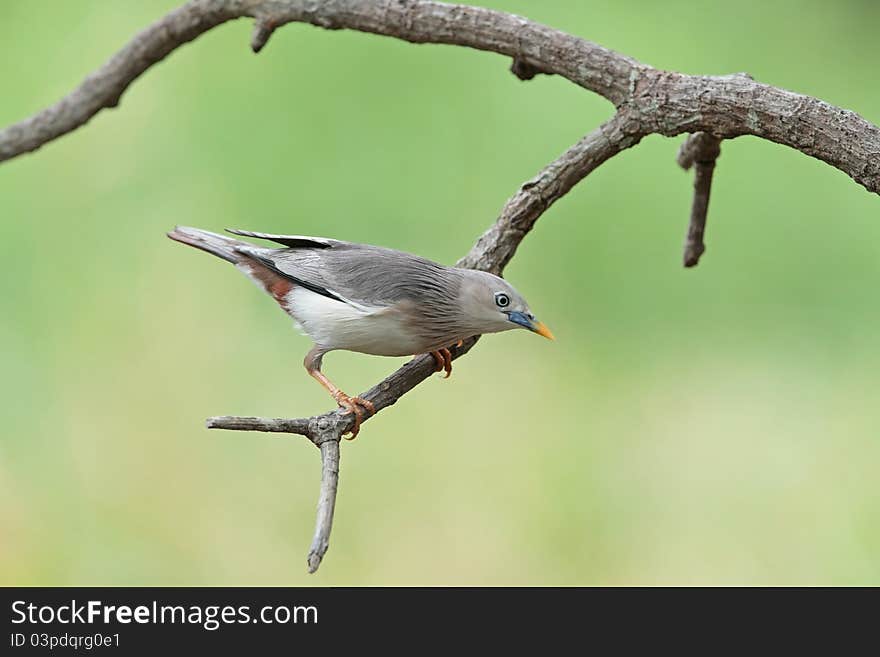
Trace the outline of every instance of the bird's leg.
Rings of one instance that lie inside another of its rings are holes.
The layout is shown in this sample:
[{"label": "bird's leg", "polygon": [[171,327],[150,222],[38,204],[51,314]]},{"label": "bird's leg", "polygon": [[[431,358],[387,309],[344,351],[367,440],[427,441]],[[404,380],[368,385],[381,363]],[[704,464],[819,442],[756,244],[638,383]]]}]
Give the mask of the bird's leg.
[{"label": "bird's leg", "polygon": [[375,408],[372,402],[356,396],[350,397],[335,386],[323,373],[318,370],[313,370],[308,373],[326,388],[340,407],[344,408],[346,413],[353,413],[355,417],[355,422],[348,439],[353,440],[358,434],[360,425],[363,419],[363,413],[361,407],[369,411],[370,415],[375,414]]},{"label": "bird's leg", "polygon": [[435,360],[436,366],[435,371],[438,372],[444,369],[445,373],[444,378],[448,378],[451,374],[452,370],[452,355],[448,348],[443,348],[436,351],[432,351],[431,353]]},{"label": "bird's leg", "polygon": [[333,384],[321,371],[321,361],[324,353],[316,346],[307,355],[304,362],[307,372],[321,384],[331,395],[340,407],[344,408],[346,413],[353,413],[355,417],[355,422],[350,435],[347,439],[352,440],[357,436],[363,417],[361,407],[369,411],[371,416],[375,414],[375,408],[372,402],[356,396],[350,397]]}]

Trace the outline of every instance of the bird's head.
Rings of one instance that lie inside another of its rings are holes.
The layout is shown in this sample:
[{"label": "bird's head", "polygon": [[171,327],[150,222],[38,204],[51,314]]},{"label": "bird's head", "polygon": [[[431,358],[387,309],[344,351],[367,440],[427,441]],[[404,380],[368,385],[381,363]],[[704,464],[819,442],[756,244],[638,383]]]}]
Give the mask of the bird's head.
[{"label": "bird's head", "polygon": [[525,300],[512,286],[503,279],[488,272],[472,270],[464,270],[464,278],[462,282],[460,301],[462,309],[476,334],[494,333],[517,328],[524,328],[552,340],[554,336],[546,325],[536,319]]}]

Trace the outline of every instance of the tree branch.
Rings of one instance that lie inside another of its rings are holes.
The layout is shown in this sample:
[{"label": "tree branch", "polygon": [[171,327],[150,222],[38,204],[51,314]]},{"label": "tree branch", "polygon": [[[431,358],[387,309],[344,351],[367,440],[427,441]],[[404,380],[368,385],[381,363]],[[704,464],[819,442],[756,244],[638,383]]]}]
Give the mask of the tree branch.
[{"label": "tree branch", "polygon": [[[289,22],[303,22],[330,29],[351,29],[394,37],[414,43],[450,44],[498,53],[513,60],[511,71],[525,81],[540,73],[558,75],[609,100],[618,110],[611,120],[594,130],[525,184],[510,198],[495,222],[458,265],[500,273],[516,252],[517,247],[544,211],[599,165],[649,134],[674,135],[700,132],[686,141],[679,158],[683,166],[696,163],[695,192],[685,253],[685,265],[695,264],[704,248],[703,239],[712,175],[720,140],[749,134],[792,147],[843,171],[871,192],[880,193],[880,129],[851,111],[839,109],[816,99],[760,83],[743,74],[717,77],[695,76],[659,70],[585,40],[507,13],[480,8],[418,0],[192,0],[137,34],[125,47],[56,104],[0,132],[0,162],[31,151],[85,124],[102,109],[116,106],[125,90],[147,69],[178,48],[224,22],[243,17],[256,19],[250,47],[259,53],[277,28]],[[308,559],[310,573],[315,571],[328,547],[338,480],[339,438],[353,426],[353,417],[337,409],[311,418],[281,419],[218,416],[207,421],[210,428],[303,434],[322,450],[322,481],[315,535]],[[434,372],[433,357],[419,356],[362,395],[381,412]],[[452,351],[454,359],[464,354],[476,343],[476,336]]]},{"label": "tree branch", "polygon": [[480,237],[469,253],[458,262],[458,266],[489,271],[500,275],[515,253],[516,249],[541,215],[556,201],[601,164],[620,152],[637,144],[645,134],[640,131],[640,124],[632,120],[630,113],[624,109],[615,114],[613,118],[584,137],[535,176],[521,185],[518,191],[507,202],[495,223]]},{"label": "tree branch", "polygon": [[[305,436],[318,446],[330,436],[338,441],[343,434],[351,430],[354,423],[353,415],[345,412],[341,409],[335,409],[326,413],[308,418],[292,419],[276,419],[252,417],[226,416],[210,417],[206,422],[207,428],[249,431],[294,433]],[[373,403],[377,413],[394,404],[397,400],[435,372],[435,361],[429,354],[415,357],[392,374],[359,396]],[[476,337],[464,341],[461,347],[449,347],[454,359],[468,352],[477,341]],[[367,421],[373,416],[365,415],[363,422]]]},{"label": "tree branch", "polygon": [[673,136],[687,132],[708,132],[722,138],[753,135],[792,147],[842,170],[871,192],[880,193],[880,129],[857,114],[802,95],[753,81],[748,75],[694,76],[659,70],[586,40],[507,13],[481,8],[417,0],[220,0],[192,0],[136,35],[128,44],[70,94],[51,107],[0,132],[0,162],[28,152],[79,127],[103,108],[116,107],[123,92],[140,74],[174,50],[221,23],[244,17],[257,19],[251,47],[259,52],[275,29],[289,22],[303,22],[330,29],[351,29],[394,37],[415,43],[451,44],[494,52],[515,59],[514,72],[557,74],[606,98],[618,107],[628,105],[635,109],[632,120],[644,123],[636,131]]},{"label": "tree branch", "polygon": [[350,29],[395,37],[409,42],[459,45],[515,57],[525,66],[560,75],[619,104],[627,97],[630,72],[637,62],[593,43],[507,13],[487,9],[419,0],[329,0],[322,2],[311,0],[192,0],[140,32],[103,66],[85,79],[75,90],[47,109],[0,132],[0,162],[31,151],[81,126],[102,109],[115,107],[128,86],[152,65],[162,60],[174,50],[224,22],[245,17],[257,19],[250,46],[257,53],[263,48],[274,30],[290,22],[303,22],[329,29]]}]

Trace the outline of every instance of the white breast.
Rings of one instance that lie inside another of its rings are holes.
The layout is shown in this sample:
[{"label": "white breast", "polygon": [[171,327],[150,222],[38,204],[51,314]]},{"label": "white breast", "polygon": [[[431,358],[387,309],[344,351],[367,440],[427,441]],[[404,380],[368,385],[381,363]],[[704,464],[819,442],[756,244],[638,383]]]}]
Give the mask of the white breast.
[{"label": "white breast", "polygon": [[401,356],[423,353],[427,347],[407,327],[404,315],[391,308],[359,308],[324,296],[297,285],[287,296],[287,308],[303,332],[313,339],[317,345],[328,350],[341,349],[376,355]]}]

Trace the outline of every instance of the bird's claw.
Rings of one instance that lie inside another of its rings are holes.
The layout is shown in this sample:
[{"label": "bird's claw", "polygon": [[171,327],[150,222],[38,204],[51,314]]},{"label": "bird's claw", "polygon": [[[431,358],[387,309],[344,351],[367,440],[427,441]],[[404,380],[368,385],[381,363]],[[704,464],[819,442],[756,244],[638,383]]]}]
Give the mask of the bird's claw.
[{"label": "bird's claw", "polygon": [[355,421],[350,436],[345,436],[347,440],[354,440],[359,433],[359,429],[363,419],[363,412],[361,406],[369,412],[371,416],[375,414],[375,407],[373,403],[360,397],[350,397],[341,391],[334,396],[339,406],[344,409],[344,413],[354,413]]},{"label": "bird's claw", "polygon": [[452,355],[449,349],[443,348],[437,351],[432,351],[431,353],[435,360],[435,372],[445,371],[445,376],[442,378],[449,378],[452,371]]}]

